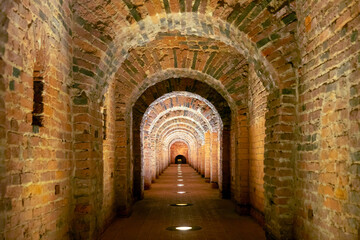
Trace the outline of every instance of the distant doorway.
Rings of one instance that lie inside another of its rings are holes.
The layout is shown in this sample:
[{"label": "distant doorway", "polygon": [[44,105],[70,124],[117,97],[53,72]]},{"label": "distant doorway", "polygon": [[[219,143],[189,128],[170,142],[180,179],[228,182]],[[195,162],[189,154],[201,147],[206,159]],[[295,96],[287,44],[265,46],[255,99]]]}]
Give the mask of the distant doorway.
[{"label": "distant doorway", "polygon": [[186,162],[186,157],[182,155],[177,155],[175,159],[175,163],[178,164],[185,164]]}]

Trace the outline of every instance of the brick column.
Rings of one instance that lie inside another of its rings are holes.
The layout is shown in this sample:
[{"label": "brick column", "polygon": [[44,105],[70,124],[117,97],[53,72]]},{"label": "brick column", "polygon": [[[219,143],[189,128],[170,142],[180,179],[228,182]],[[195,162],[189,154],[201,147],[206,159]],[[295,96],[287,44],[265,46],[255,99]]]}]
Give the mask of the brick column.
[{"label": "brick column", "polygon": [[72,231],[76,239],[91,239],[96,237],[99,233],[97,228],[98,224],[96,215],[98,215],[102,205],[102,181],[103,177],[102,154],[102,141],[101,134],[102,126],[100,108],[98,104],[91,102],[84,92],[73,99],[73,113],[74,135],[74,145],[75,159],[73,186],[74,210],[74,222]]},{"label": "brick column", "polygon": [[218,134],[217,132],[213,132],[212,134],[211,132],[211,150],[211,172],[210,181],[216,183],[218,182],[218,165],[219,157],[218,155],[219,151],[219,147]]},{"label": "brick column", "polygon": [[[5,68],[6,64],[2,58],[0,58],[0,206],[7,206],[6,201],[10,201],[5,199],[6,187],[6,176],[5,153],[6,137],[5,112],[5,103],[4,99],[5,93],[5,76],[4,78]],[[0,212],[0,239],[5,239],[4,234],[5,229],[6,213],[6,208],[1,207]],[[0,35],[3,36],[3,39],[7,39],[7,35],[6,27],[9,19],[3,19],[3,25],[4,27],[0,29]],[[5,9],[0,9],[0,16],[4,16],[2,15],[5,14]],[[0,49],[3,49],[4,43],[0,41]],[[4,55],[4,50],[0,50],[0,55]]]},{"label": "brick column", "polygon": [[235,165],[236,167],[235,172],[236,182],[235,199],[237,203],[236,211],[240,214],[245,215],[249,214],[249,162],[248,164],[249,158],[248,150],[249,148],[249,142],[247,120],[247,114],[245,109],[241,109],[243,110],[238,110],[237,119],[237,128],[236,151],[236,161]]},{"label": "brick column", "polygon": [[222,150],[221,169],[221,184],[220,188],[221,194],[223,198],[230,198],[231,196],[231,182],[230,161],[230,149],[231,145],[230,138],[230,131],[228,130],[223,130],[222,137]]},{"label": "brick column", "polygon": [[159,148],[160,147],[156,146],[155,156],[156,166],[156,179],[158,179],[160,174],[161,168],[161,159],[160,155],[161,156],[159,152]]},{"label": "brick column", "polygon": [[151,143],[150,148],[150,152],[151,170],[151,182],[154,183],[156,179],[157,175],[157,161],[155,153],[156,153],[155,144],[155,139],[152,134],[150,141]]},{"label": "brick column", "polygon": [[162,145],[157,145],[157,151],[156,156],[158,157],[156,157],[158,161],[158,167],[159,171],[157,177],[159,177],[164,169],[165,168],[164,165],[163,156]]},{"label": "brick column", "polygon": [[295,107],[296,99],[295,90],[291,89],[285,89],[281,90],[274,90],[268,94],[268,107],[269,111],[266,114],[266,128],[265,151],[265,173],[264,178],[265,200],[265,228],[268,239],[292,239],[294,211],[294,165],[296,145],[295,142],[295,122],[296,118]]},{"label": "brick column", "polygon": [[200,161],[200,173],[202,176],[203,178],[205,175],[205,144],[203,144],[202,146],[201,144],[200,153],[201,158]]},{"label": "brick column", "polygon": [[[0,206],[12,206],[9,203],[10,200],[5,198],[7,184],[6,177],[5,150],[6,142],[6,125],[5,121],[6,117],[5,102],[6,81],[5,74],[6,64],[2,57],[0,57]],[[0,28],[0,36],[2,36],[0,43],[0,56],[3,56],[5,54],[5,50],[4,46],[8,38],[7,28],[9,21],[8,17],[4,17],[7,11],[13,3],[10,0],[10,2],[2,4],[2,9],[0,9],[0,15],[3,19]],[[1,207],[0,212],[0,239],[5,239],[4,233],[5,229],[6,213],[7,209],[5,207]]]},{"label": "brick column", "polygon": [[133,196],[134,200],[139,200],[143,199],[144,192],[143,191],[143,178],[141,166],[141,159],[140,138],[140,130],[138,129],[134,129],[134,125],[133,127],[133,177],[134,180],[133,185]]},{"label": "brick column", "polygon": [[129,216],[131,213],[131,207],[133,200],[133,196],[130,195],[133,193],[133,174],[130,170],[134,168],[133,165],[130,152],[130,122],[130,116],[127,116],[126,119],[120,118],[117,115],[116,124],[116,131],[115,166],[115,190],[117,207],[117,214],[121,216]]},{"label": "brick column", "polygon": [[204,172],[205,180],[208,181],[210,180],[210,171],[211,153],[211,134],[209,131],[205,133],[205,140],[204,157]]},{"label": "brick column", "polygon": [[198,144],[197,143],[196,152],[196,166],[195,170],[198,172],[199,172],[201,160],[200,151],[200,147],[202,147]]},{"label": "brick column", "polygon": [[150,152],[152,150],[148,149],[151,147],[144,146],[143,151],[144,158],[143,160],[144,182],[144,189],[147,190],[151,188],[152,178],[151,165]]},{"label": "brick column", "polygon": [[161,153],[161,157],[162,165],[161,173],[167,168],[168,164],[166,153],[165,149],[164,148],[162,144],[161,146],[161,150],[160,148]]}]

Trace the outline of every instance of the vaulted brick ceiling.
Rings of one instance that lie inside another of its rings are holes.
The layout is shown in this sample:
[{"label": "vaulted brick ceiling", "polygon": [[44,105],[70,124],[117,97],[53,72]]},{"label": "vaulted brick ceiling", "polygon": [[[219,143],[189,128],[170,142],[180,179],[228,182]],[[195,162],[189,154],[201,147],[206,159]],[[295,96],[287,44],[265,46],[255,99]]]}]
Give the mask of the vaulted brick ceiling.
[{"label": "vaulted brick ceiling", "polygon": [[[206,75],[220,81],[227,95],[238,104],[243,104],[247,73],[247,65],[252,62],[256,67],[256,73],[261,77],[266,88],[270,88],[275,85],[287,86],[293,84],[291,80],[283,83],[281,79],[290,79],[295,76],[292,66],[297,65],[299,60],[297,47],[295,43],[294,34],[296,27],[295,3],[285,4],[286,0],[239,1],[197,0],[193,1],[177,0],[154,0],[150,1],[134,0],[113,1],[105,0],[81,0],[74,3],[75,32],[74,37],[75,46],[74,53],[74,78],[77,88],[92,91],[96,89],[91,95],[100,96],[106,91],[106,86],[116,79],[123,92],[123,97],[128,99],[147,86],[147,80],[158,74],[170,69],[188,69],[188,72],[194,72],[202,78]],[[169,79],[172,74],[166,74]]]},{"label": "vaulted brick ceiling", "polygon": [[[115,97],[116,121],[121,125],[132,124],[132,130],[134,166],[134,179],[143,179],[142,164],[140,128],[141,121],[151,103],[165,94],[177,91],[184,91],[196,93],[213,104],[223,123],[223,130],[230,131],[233,120],[246,122],[249,102],[249,70],[256,75],[261,83],[272,96],[276,96],[278,88],[284,93],[291,92],[296,83],[295,69],[300,65],[299,48],[296,43],[295,36],[297,25],[295,10],[295,1],[281,0],[249,0],[243,1],[223,0],[81,0],[75,2],[73,6],[74,31],[73,68],[74,94],[78,96],[86,95],[101,102],[108,89],[113,87]],[[185,122],[185,109],[165,113],[170,118],[175,116],[178,120],[161,119],[158,134],[148,136],[167,144],[176,140],[199,142],[203,135],[197,125],[204,124],[193,116],[192,121],[197,123]],[[156,170],[152,169],[152,174],[147,173],[145,183],[150,184]],[[134,181],[134,185],[142,190],[141,181]],[[154,147],[149,141],[149,149],[155,154]],[[150,155],[149,160],[154,161],[159,157]],[[141,192],[133,194],[141,199]],[[126,140],[131,143],[131,137]]]},{"label": "vaulted brick ceiling", "polygon": [[176,91],[164,95],[153,102],[144,113],[140,129],[145,146],[149,146],[155,144],[163,144],[166,148],[174,139],[178,140],[182,140],[189,143],[188,139],[192,139],[190,147],[195,147],[198,145],[203,144],[206,132],[218,132],[223,128],[223,124],[219,114],[214,106],[208,101],[202,97],[193,93]]},{"label": "vaulted brick ceiling", "polygon": [[191,69],[195,71],[201,72],[219,80],[234,101],[240,103],[246,98],[247,89],[248,65],[244,57],[233,48],[219,41],[215,41],[211,39],[192,36],[184,36],[177,32],[158,35],[155,40],[146,45],[131,50],[128,56],[116,73],[116,78],[117,84],[121,90],[122,98],[126,99],[130,97],[132,92],[130,90],[138,86],[143,80],[157,72],[163,71],[167,69],[174,69],[178,68]]},{"label": "vaulted brick ceiling", "polygon": [[[151,90],[147,90],[144,96],[150,96],[150,98],[137,101],[134,107],[139,106],[138,113],[141,118],[140,129],[136,129],[137,125],[133,125],[135,139],[140,139],[140,141],[136,141],[133,148],[141,150],[141,162],[143,162],[143,167],[135,166],[137,171],[145,178],[144,182],[145,186],[150,187],[152,180],[157,175],[160,168],[164,164],[164,156],[169,156],[171,147],[174,142],[182,142],[186,144],[189,153],[192,157],[188,161],[195,163],[195,155],[205,144],[210,145],[209,136],[213,134],[220,137],[220,133],[223,128],[223,123],[219,114],[216,108],[212,103],[201,96],[187,91],[172,91],[166,90],[169,92],[154,100],[156,95],[148,95]],[[144,112],[143,108],[147,106],[146,101],[151,103]],[[134,156],[139,155],[139,153],[135,153]],[[172,81],[165,81],[168,83]],[[140,145],[141,140],[141,149]]]},{"label": "vaulted brick ceiling", "polygon": [[161,97],[152,103],[145,113],[143,119],[141,127],[143,131],[148,132],[154,131],[157,127],[159,123],[163,121],[167,121],[174,116],[180,115],[191,119],[195,119],[200,122],[203,127],[205,131],[217,129],[222,128],[222,123],[219,115],[214,106],[209,102],[205,99],[198,95],[186,92],[172,92]]},{"label": "vaulted brick ceiling", "polygon": [[[151,104],[157,99],[166,94],[170,92],[186,91],[191,93],[195,93],[202,97],[214,105],[215,109],[219,113],[225,128],[230,128],[231,111],[229,106],[224,98],[214,89],[208,85],[202,82],[191,79],[182,79],[178,78],[176,79],[172,78],[149,87],[137,100],[133,107],[133,114],[134,128],[140,128],[140,123],[145,112]],[[183,116],[183,114],[179,114],[179,116]]]},{"label": "vaulted brick ceiling", "polygon": [[[132,122],[133,151],[135,166],[134,175],[141,175],[141,162],[140,127],[142,118],[150,104],[163,95],[175,91],[186,91],[198,94],[214,105],[221,118],[225,130],[230,130],[232,116],[246,118],[248,104],[249,80],[249,71],[250,67],[259,78],[263,86],[270,92],[280,89],[291,89],[296,83],[296,75],[294,70],[299,63],[299,49],[294,38],[297,25],[295,10],[295,1],[279,0],[250,0],[244,1],[222,0],[131,0],[114,1],[108,0],[81,0],[75,2],[73,6],[74,31],[73,68],[74,94],[78,96],[85,94],[91,98],[101,100],[109,88],[115,88],[116,121]],[[175,132],[195,138],[194,134],[186,135],[190,132],[195,132],[196,124],[191,126],[179,122],[177,129],[169,126],[171,130],[157,137],[164,139],[176,139]],[[186,111],[177,112],[179,121]]]}]

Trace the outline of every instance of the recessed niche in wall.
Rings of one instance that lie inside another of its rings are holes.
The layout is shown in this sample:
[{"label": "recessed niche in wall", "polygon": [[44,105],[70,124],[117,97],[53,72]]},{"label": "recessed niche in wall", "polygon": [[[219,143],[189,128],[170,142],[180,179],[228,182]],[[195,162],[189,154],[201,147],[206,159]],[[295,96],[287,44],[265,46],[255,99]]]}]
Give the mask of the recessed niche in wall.
[{"label": "recessed niche in wall", "polygon": [[43,96],[44,88],[43,75],[42,71],[34,70],[33,77],[33,103],[32,122],[33,130],[34,134],[39,132],[39,128],[43,126],[43,115],[44,109]]},{"label": "recessed niche in wall", "polygon": [[55,195],[58,195],[60,192],[60,185],[55,185]]},{"label": "recessed niche in wall", "polygon": [[105,107],[102,112],[103,126],[103,140],[106,140],[107,136],[107,125],[106,127],[107,123],[107,110]]},{"label": "recessed niche in wall", "polygon": [[308,209],[308,220],[313,220],[313,218],[314,214],[312,209]]}]

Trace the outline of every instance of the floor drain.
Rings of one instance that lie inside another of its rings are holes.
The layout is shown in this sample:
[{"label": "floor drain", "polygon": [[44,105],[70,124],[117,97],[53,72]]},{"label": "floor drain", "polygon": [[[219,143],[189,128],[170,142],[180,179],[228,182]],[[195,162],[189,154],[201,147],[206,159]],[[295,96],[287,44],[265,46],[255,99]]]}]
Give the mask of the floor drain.
[{"label": "floor drain", "polygon": [[166,229],[166,230],[173,231],[194,231],[202,229],[200,226],[171,226],[167,228]]},{"label": "floor drain", "polygon": [[175,204],[170,204],[170,206],[181,207],[191,206],[194,204],[186,203],[177,203]]}]

